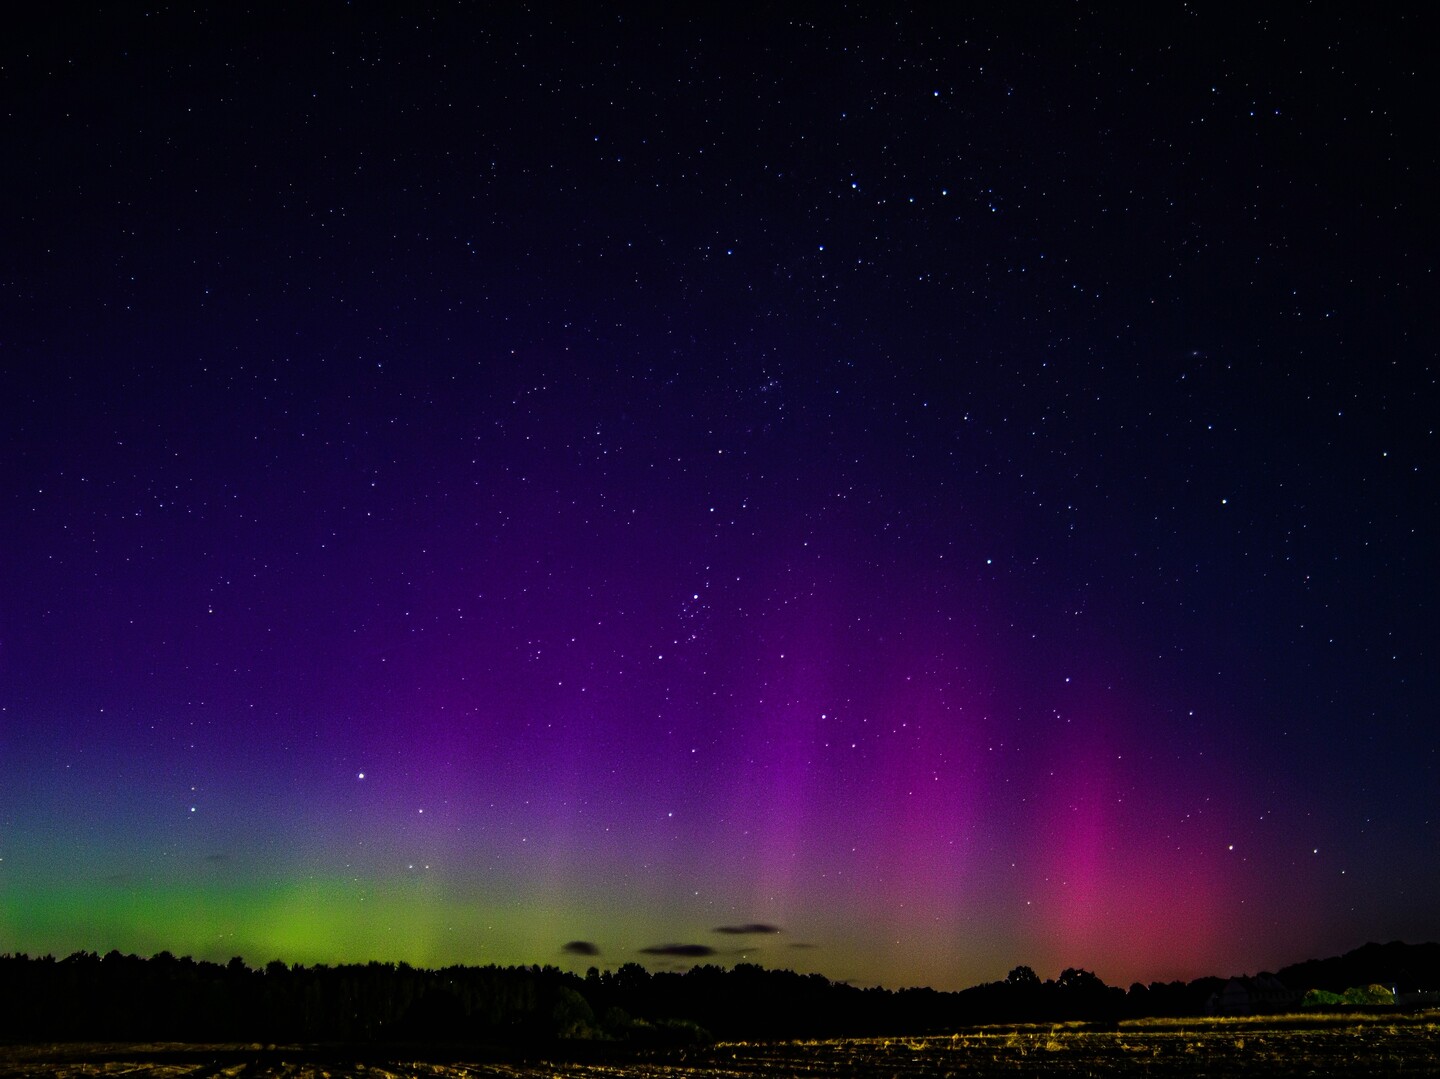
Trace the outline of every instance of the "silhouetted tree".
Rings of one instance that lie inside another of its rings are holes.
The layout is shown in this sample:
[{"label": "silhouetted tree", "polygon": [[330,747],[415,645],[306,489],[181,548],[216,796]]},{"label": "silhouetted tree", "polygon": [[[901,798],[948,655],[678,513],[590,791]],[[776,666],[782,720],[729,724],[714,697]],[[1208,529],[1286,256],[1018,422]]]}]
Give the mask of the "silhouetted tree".
[{"label": "silhouetted tree", "polygon": [[[713,964],[654,974],[632,962],[611,973],[591,968],[583,978],[550,966],[417,969],[405,964],[289,966],[277,959],[254,971],[237,956],[223,966],[161,951],[149,960],[111,950],[102,960],[95,952],[76,952],[57,962],[53,956],[0,955],[0,1038],[35,1040],[369,1041],[402,1039],[503,1042],[602,1037],[638,1042],[665,1043],[702,1041],[706,1032],[737,1039],[926,1034],[944,1032],[963,1024],[1004,1021],[1113,1020],[1123,1015],[1185,1016],[1205,1014],[1210,997],[1225,985],[1220,978],[1131,986],[1128,995],[1081,968],[1066,968],[1055,981],[1041,982],[1029,967],[1016,967],[1005,979],[951,994],[925,989],[857,988],[822,977],[742,963],[729,970]],[[1308,995],[1305,1003],[1383,1005],[1394,1001],[1388,987],[1373,976],[1353,983],[1345,998],[1330,990]],[[1387,946],[1367,953],[1390,969],[1423,970],[1429,946],[1410,952]]]}]

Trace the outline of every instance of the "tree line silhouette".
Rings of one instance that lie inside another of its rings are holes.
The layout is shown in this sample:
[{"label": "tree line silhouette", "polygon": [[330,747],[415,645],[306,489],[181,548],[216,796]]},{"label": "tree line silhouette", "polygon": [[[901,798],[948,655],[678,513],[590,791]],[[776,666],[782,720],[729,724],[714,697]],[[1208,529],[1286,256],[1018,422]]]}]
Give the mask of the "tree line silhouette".
[{"label": "tree line silhouette", "polygon": [[[1178,1017],[1205,1014],[1224,978],[1112,988],[1088,970],[1070,968],[1044,982],[1028,967],[1016,967],[1006,979],[961,990],[859,988],[823,977],[743,963],[730,968],[701,964],[685,972],[650,972],[635,962],[604,973],[593,967],[583,977],[551,966],[414,968],[404,963],[290,966],[278,960],[254,970],[238,957],[223,965],[162,952],[148,959],[113,951],[104,956],[80,951],[65,958],[0,955],[0,1037],[9,1040],[153,1040],[203,1042],[389,1042],[527,1044],[563,1040],[590,1040],[654,1044],[689,1044],[709,1040],[928,1034],[980,1023],[1083,1020],[1101,1023],[1141,1017]],[[1298,965],[1279,972],[1306,975],[1314,987],[1339,990],[1344,982],[1378,981],[1376,963],[1417,983],[1440,972],[1440,945],[1369,945],[1350,956]]]}]

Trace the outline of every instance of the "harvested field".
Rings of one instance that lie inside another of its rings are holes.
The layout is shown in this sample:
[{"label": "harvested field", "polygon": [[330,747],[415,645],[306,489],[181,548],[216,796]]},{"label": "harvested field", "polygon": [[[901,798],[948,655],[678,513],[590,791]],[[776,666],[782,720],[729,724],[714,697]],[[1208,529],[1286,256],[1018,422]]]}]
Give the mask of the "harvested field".
[{"label": "harvested field", "polygon": [[385,1079],[402,1077],[539,1079],[559,1076],[655,1079],[782,1077],[858,1077],[1115,1076],[1195,1077],[1272,1075],[1349,1077],[1433,1075],[1440,1055],[1440,1013],[1375,1018],[1278,1017],[1174,1022],[1139,1021],[1099,1030],[1080,1024],[978,1027],[945,1036],[719,1044],[701,1048],[640,1051],[600,1044],[529,1054],[465,1048],[221,1045],[15,1045],[0,1050],[0,1079],[112,1076],[261,1079]]}]

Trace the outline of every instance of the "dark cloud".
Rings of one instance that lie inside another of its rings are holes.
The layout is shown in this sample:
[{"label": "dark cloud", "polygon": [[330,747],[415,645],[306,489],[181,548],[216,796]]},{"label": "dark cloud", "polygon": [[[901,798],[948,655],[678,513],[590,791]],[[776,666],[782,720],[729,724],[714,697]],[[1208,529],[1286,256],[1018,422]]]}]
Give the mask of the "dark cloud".
[{"label": "dark cloud", "polygon": [[641,953],[653,955],[662,955],[697,958],[711,956],[716,954],[715,949],[701,944],[665,944],[640,949]]},{"label": "dark cloud", "polygon": [[750,923],[740,925],[716,927],[713,931],[717,933],[732,935],[755,935],[776,934],[782,932],[779,927],[762,923]]},{"label": "dark cloud", "polygon": [[574,955],[591,956],[596,956],[600,954],[600,949],[592,942],[580,940],[573,940],[565,943],[562,947],[563,952]]}]

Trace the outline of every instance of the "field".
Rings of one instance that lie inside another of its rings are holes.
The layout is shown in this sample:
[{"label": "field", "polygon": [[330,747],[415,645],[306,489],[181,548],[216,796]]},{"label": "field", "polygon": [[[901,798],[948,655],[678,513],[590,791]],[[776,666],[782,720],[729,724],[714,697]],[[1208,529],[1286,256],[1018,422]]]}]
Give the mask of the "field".
[{"label": "field", "polygon": [[0,1047],[0,1079],[130,1076],[332,1079],[407,1077],[536,1079],[562,1076],[589,1079],[676,1079],[778,1077],[855,1077],[1116,1076],[1197,1077],[1256,1075],[1319,1076],[1435,1075],[1440,1054],[1440,1012],[1420,1014],[1125,1022],[1106,1030],[1079,1024],[975,1027],[948,1036],[718,1044],[701,1048],[629,1051],[613,1046],[578,1046],[572,1051],[524,1056],[470,1049],[380,1051],[366,1047],[133,1045],[42,1045]]}]

